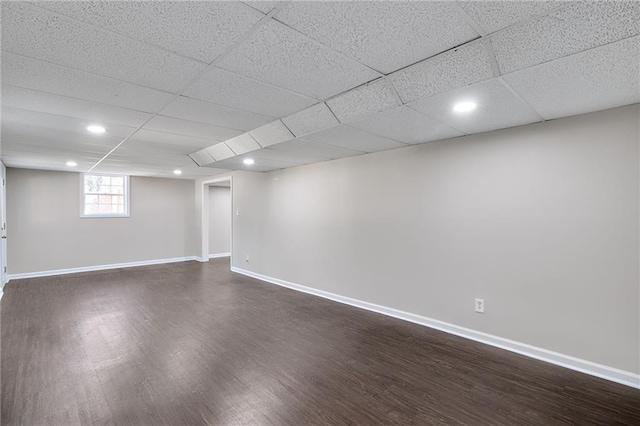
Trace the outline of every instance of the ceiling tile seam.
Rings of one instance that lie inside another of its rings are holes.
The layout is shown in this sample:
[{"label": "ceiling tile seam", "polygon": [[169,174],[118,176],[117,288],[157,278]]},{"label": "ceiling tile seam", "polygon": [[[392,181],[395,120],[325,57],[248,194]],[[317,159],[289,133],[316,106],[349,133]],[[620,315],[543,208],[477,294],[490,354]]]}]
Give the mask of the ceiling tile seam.
[{"label": "ceiling tile seam", "polygon": [[[195,76],[187,82],[185,86],[171,97],[160,110],[147,119],[130,134],[126,137],[115,147],[88,170],[91,171],[107,158],[129,139],[153,118],[160,115],[163,110],[175,100],[179,98],[181,94],[197,81],[211,68],[215,66],[215,64],[225,57],[247,39],[260,28],[268,22],[269,22],[271,14],[269,14],[264,16],[237,40],[225,49],[225,51],[218,56]],[[278,10],[277,6],[274,10]]]},{"label": "ceiling tile seam", "polygon": [[216,66],[214,66],[215,69],[241,77],[245,79],[253,81],[276,89],[284,91],[291,94],[306,98],[307,99],[312,100],[320,103],[321,99],[316,98],[300,93],[263,81],[256,79],[252,77],[246,76],[237,72],[229,70]]},{"label": "ceiling tile seam", "polygon": [[583,54],[590,51],[607,47],[618,43],[622,43],[636,38],[640,39],[640,33],[632,36],[623,38],[586,49],[563,56],[546,61],[527,67],[518,69],[510,72],[506,74],[501,74],[502,77],[522,72],[523,71],[533,69],[553,62],[558,61],[569,58],[573,56]]},{"label": "ceiling tile seam", "polygon": [[[214,138],[204,138],[197,136],[193,136],[185,134],[171,132],[160,130],[155,130],[147,128],[141,130],[157,133],[162,133],[167,135],[176,136],[181,136],[204,141],[213,142],[214,144],[218,142],[222,142],[222,140]],[[217,126],[214,127],[219,127],[223,129],[230,130],[234,130],[242,132],[244,130],[238,129],[233,129]],[[200,124],[204,124],[202,123],[179,119],[183,121],[188,121],[189,123]],[[160,117],[173,118],[175,117],[160,116]],[[130,127],[132,126],[127,126]]]},{"label": "ceiling tile seam", "polygon": [[[188,99],[193,100],[207,104],[212,105],[226,109],[252,114],[258,115],[273,119],[277,119],[278,117],[271,116],[266,114],[254,112],[239,108],[237,108],[217,103],[202,99],[189,97],[179,93],[179,97]],[[196,123],[206,124],[213,125],[205,122],[200,122],[196,121]],[[174,118],[180,118],[178,117],[171,117]],[[163,106],[163,109],[167,107]],[[223,126],[218,126],[219,127],[225,127]],[[244,132],[245,130],[240,129]]]},{"label": "ceiling tile seam", "polygon": [[[372,136],[376,136],[396,142],[401,144],[405,146],[410,146],[411,144],[390,137],[384,136],[368,130],[366,130],[359,128],[353,127],[352,125],[348,124],[340,124],[346,127],[348,127],[355,130],[359,132],[365,133]],[[329,129],[334,128],[339,126],[334,126],[329,128],[328,129]],[[327,129],[323,129],[323,130],[327,130]]]},{"label": "ceiling tile seam", "polygon": [[[321,103],[325,104],[326,107],[331,113],[338,123],[343,124],[338,118],[337,116],[330,107],[326,101]],[[342,93],[346,93],[350,91],[356,89],[354,88]],[[367,84],[366,82],[365,84]],[[358,87],[360,87],[359,85]]]},{"label": "ceiling tile seam", "polygon": [[527,99],[518,92],[501,76],[496,79],[503,85],[503,86],[524,104],[528,106],[542,122],[547,121],[527,100]]},{"label": "ceiling tile seam", "polygon": [[312,43],[323,47],[337,54],[342,57],[355,62],[364,67],[378,74],[376,78],[369,81],[372,81],[386,74],[352,57],[329,46],[317,40],[286,24],[280,21],[275,17],[273,17],[272,20],[288,28],[297,33],[307,40]]},{"label": "ceiling tile seam", "polygon": [[284,127],[288,130],[291,135],[293,135],[293,139],[290,140],[296,139],[296,137],[292,130],[288,127],[284,121],[285,120],[279,119],[278,119]]},{"label": "ceiling tile seam", "polygon": [[501,75],[499,67],[492,44],[490,39],[484,39],[485,43],[485,47],[489,57],[489,61],[491,65],[493,76],[497,78]]},{"label": "ceiling tile seam", "polygon": [[458,1],[453,1],[450,3],[455,10],[471,28],[475,31],[482,37],[486,36],[487,32],[483,29],[481,25],[474,20],[459,3]]},{"label": "ceiling tile seam", "polygon": [[487,38],[490,38],[503,32],[505,32],[514,28],[520,26],[547,16],[552,14],[562,9],[574,4],[579,3],[575,1],[568,1],[560,0],[559,5],[546,11],[536,14],[507,26],[486,35]]},{"label": "ceiling tile seam", "polygon": [[462,48],[474,45],[474,44],[483,42],[484,38],[480,36],[475,38],[464,42],[458,45],[452,47],[448,49],[437,53],[426,58],[422,59],[402,67],[387,74],[384,76],[390,76],[427,61],[431,60],[440,56],[456,50]]},{"label": "ceiling tile seam", "polygon": [[[98,105],[121,109],[134,112],[148,114],[154,114],[154,112],[141,110],[119,106],[102,102],[98,102],[81,98],[65,95],[50,92],[36,89],[32,89],[27,87],[17,86],[12,84],[4,83],[0,83],[4,86],[12,87],[22,89],[28,90],[34,92],[47,94],[61,97],[67,99],[71,99]],[[60,116],[73,117],[62,114],[50,113],[46,113],[49,114],[56,115]],[[12,108],[27,110],[29,109],[13,107]],[[4,106],[12,107],[8,105],[4,105]],[[111,124],[117,124],[116,122]],[[28,110],[31,111],[36,111],[34,110]]]},{"label": "ceiling tile seam", "polygon": [[[469,136],[470,134],[455,127],[445,123],[438,119],[430,115],[416,109],[407,104],[404,106],[432,120],[445,127],[456,131],[460,133],[464,136]],[[432,97],[434,97],[432,96],[425,98],[421,98],[423,99],[427,99]],[[443,93],[447,93],[453,91],[452,89],[451,91],[443,92]],[[434,96],[438,96],[442,94],[442,93],[438,93],[440,94],[434,95]],[[489,81],[491,80],[487,80],[485,81]],[[457,90],[459,89],[455,89],[453,90]]]},{"label": "ceiling tile seam", "polygon": [[396,99],[399,103],[400,106],[404,106],[405,104],[402,100],[397,90],[397,89],[393,83],[392,78],[391,80],[390,75],[388,75],[384,77],[384,78],[391,90]]},{"label": "ceiling tile seam", "polygon": [[[81,73],[106,79],[139,87],[142,88],[157,91],[166,94],[171,95],[176,92],[171,92],[161,89],[149,86],[142,85],[138,83],[128,81],[109,76],[75,68],[65,65],[59,64],[41,59],[25,55],[8,50],[2,48],[0,51],[4,52],[24,58],[35,61],[47,64]],[[28,89],[28,87],[23,87]]]},{"label": "ceiling tile seam", "polygon": [[36,8],[52,15],[61,17],[69,21],[72,21],[76,24],[80,24],[104,32],[117,35],[123,37],[163,51],[167,53],[173,54],[185,59],[192,60],[206,66],[207,62],[195,58],[166,48],[158,45],[153,44],[143,40],[137,39],[126,34],[122,33],[103,27],[77,19],[72,17],[37,5],[33,3],[26,3],[29,7]]},{"label": "ceiling tile seam", "polygon": [[[166,118],[173,119],[195,124],[203,125],[203,124],[208,126],[222,128],[220,129],[232,130],[240,132],[246,132],[242,129],[233,128],[220,125],[215,125],[207,123],[204,123],[187,119],[170,116],[164,115],[159,113],[155,116]],[[185,134],[179,133],[170,132],[159,130],[147,129],[143,129],[146,130],[154,131],[172,134],[185,136],[189,136]],[[211,140],[220,142],[223,140],[214,139],[216,138],[211,138]],[[196,138],[205,139],[209,138],[205,138],[198,137]],[[195,137],[197,136],[190,136],[191,137]]]}]

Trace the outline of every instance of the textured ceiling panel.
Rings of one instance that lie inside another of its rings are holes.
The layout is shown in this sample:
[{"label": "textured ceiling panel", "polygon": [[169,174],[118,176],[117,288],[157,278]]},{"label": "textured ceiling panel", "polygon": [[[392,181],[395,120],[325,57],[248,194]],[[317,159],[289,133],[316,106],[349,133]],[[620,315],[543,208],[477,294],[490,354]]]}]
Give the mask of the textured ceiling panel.
[{"label": "textured ceiling panel", "polygon": [[192,163],[189,165],[180,165],[174,168],[182,170],[182,174],[176,176],[171,169],[167,171],[159,174],[154,177],[157,177],[180,179],[199,179],[204,177],[216,175],[229,172],[229,170],[223,169],[214,168],[206,167],[198,167]]},{"label": "textured ceiling panel", "polygon": [[168,93],[105,77],[37,60],[3,52],[2,57],[2,83],[71,97],[95,102],[108,104],[140,111],[151,112],[156,112],[171,99],[172,95]]},{"label": "textured ceiling panel", "polygon": [[234,152],[223,142],[212,146],[205,149],[205,151],[211,155],[216,161],[220,161],[225,159],[230,158],[235,156]]},{"label": "textured ceiling panel", "polygon": [[93,134],[87,131],[87,127],[94,123],[90,120],[83,119],[33,111],[2,106],[2,126],[12,123],[18,123],[30,126],[40,127],[48,129],[52,131],[62,131],[79,134],[87,139],[98,139],[107,136],[118,138],[125,138],[135,130],[134,127],[112,124],[108,125],[108,133],[101,135]]},{"label": "textured ceiling panel", "polygon": [[249,133],[246,133],[225,141],[226,145],[237,155],[240,155],[248,152],[253,151],[260,149],[260,146],[255,140]]},{"label": "textured ceiling panel", "polygon": [[234,109],[181,96],[176,99],[162,110],[162,114],[168,116],[218,126],[236,129],[246,130],[250,130],[274,120],[272,117]]},{"label": "textured ceiling panel", "polygon": [[505,74],[609,43],[625,38],[640,34],[640,1],[611,1],[609,2],[580,2],[568,6],[539,19],[531,21],[494,35],[491,40],[501,73]]},{"label": "textured ceiling panel", "polygon": [[343,125],[328,129],[306,136],[306,138],[314,141],[328,144],[352,150],[364,152],[374,152],[402,147],[407,145],[402,143],[386,138]]},{"label": "textured ceiling panel", "polygon": [[409,144],[415,144],[428,142],[460,136],[462,136],[462,133],[436,121],[418,112],[406,107],[400,107],[379,113],[367,119],[349,124],[350,126],[383,136]]},{"label": "textured ceiling panel", "polygon": [[198,138],[177,134],[141,129],[136,132],[132,139],[157,143],[175,145],[190,148],[192,149],[188,152],[192,152],[196,149],[200,149],[205,148],[219,142],[219,140]]},{"label": "textured ceiling panel", "polygon": [[306,164],[328,160],[329,157],[316,156],[308,153],[293,152],[282,150],[277,150],[268,148],[270,149],[261,149],[247,154],[256,161],[260,162],[263,160],[268,160],[288,162],[298,164]]},{"label": "textured ceiling panel", "polygon": [[144,129],[180,134],[188,136],[207,139],[211,138],[220,141],[236,136],[244,132],[238,129],[233,129],[201,123],[163,116],[154,116],[144,127]]},{"label": "textured ceiling panel", "polygon": [[[412,103],[407,105],[445,124],[468,134],[484,132],[536,122],[541,120],[531,107],[516,96],[497,80],[493,80],[441,94]],[[465,101],[477,103],[476,110],[463,113],[453,112],[453,105]]]},{"label": "textured ceiling panel", "polygon": [[2,26],[1,30],[3,50],[78,69],[172,92],[178,91],[206,67],[204,63],[189,59],[123,36],[95,28],[20,2],[2,2]]},{"label": "textured ceiling panel", "polygon": [[344,123],[360,119],[378,112],[398,106],[403,105],[388,80],[384,79],[380,79],[375,81],[351,90],[327,101],[326,103],[341,123]]},{"label": "textured ceiling panel", "polygon": [[165,152],[181,154],[185,156],[192,153],[194,151],[194,147],[186,145],[177,145],[155,141],[151,141],[133,138],[126,141],[122,146],[118,148],[118,153],[123,148],[130,148],[134,147],[140,151],[147,152],[151,155],[156,152],[161,153],[167,153]]},{"label": "textured ceiling panel", "polygon": [[486,46],[483,42],[476,42],[452,50],[394,73],[390,77],[393,84],[404,103],[430,96],[489,79],[493,77],[493,72]]},{"label": "textured ceiling panel", "polygon": [[640,102],[640,36],[632,39],[625,40],[520,71],[503,78],[520,94],[546,119],[550,119],[590,112]]},{"label": "textured ceiling panel", "polygon": [[537,15],[543,14],[555,8],[561,7],[563,4],[556,1],[544,1],[540,0],[530,1],[468,1],[458,1],[458,3],[467,13],[482,29],[485,33],[489,34],[517,23]]},{"label": "textured ceiling panel", "polygon": [[251,131],[250,133],[257,142],[263,147],[265,147],[292,139],[295,137],[287,127],[279,119],[273,122]]},{"label": "textured ceiling panel", "polygon": [[101,124],[108,128],[107,123],[119,124],[134,127],[140,125],[152,115],[118,107],[95,103],[91,102],[12,86],[2,85],[2,105],[11,107],[84,119],[93,121],[93,124]]},{"label": "textured ceiling panel", "polygon": [[274,117],[281,117],[298,111],[316,103],[316,100],[281,89],[268,84],[217,68],[211,68],[193,85],[188,88],[183,94],[186,96],[230,107]]},{"label": "textured ceiling panel", "polygon": [[311,107],[292,115],[281,119],[284,123],[293,134],[298,137],[330,127],[339,125],[340,124],[328,107],[324,103],[320,103]]},{"label": "textured ceiling panel", "polygon": [[70,17],[120,33],[208,63],[214,59],[259,21],[262,15],[251,8],[238,2],[226,1],[87,1],[53,1],[51,2],[39,2],[38,5]]},{"label": "textured ceiling panel", "polygon": [[452,4],[445,2],[390,2],[378,1],[350,2],[346,1],[324,2],[305,1],[293,2],[276,14],[276,19],[322,43],[343,53],[377,70],[386,74],[471,40],[479,36],[456,11]]},{"label": "textured ceiling panel", "polygon": [[348,157],[361,154],[364,152],[347,149],[336,146],[304,139],[296,139],[276,144],[270,147],[271,149],[303,154],[332,159]]},{"label": "textured ceiling panel", "polygon": [[200,166],[202,166],[215,162],[215,160],[211,154],[207,151],[206,150],[202,150],[189,154],[189,155],[193,161],[194,161]]},{"label": "textured ceiling panel", "polygon": [[258,30],[253,35],[219,63],[219,67],[302,94],[319,99],[325,99],[378,77],[378,73],[318,43],[308,39],[296,31],[274,21],[270,21]]},{"label": "textured ceiling panel", "polygon": [[12,122],[10,123],[3,123],[2,127],[1,136],[3,140],[3,156],[12,149],[19,149],[26,152],[46,152],[46,150],[65,150],[78,153],[91,153],[104,155],[119,143],[122,139],[103,135],[99,137],[85,135],[59,130],[53,131],[47,128],[28,125],[21,123]]}]

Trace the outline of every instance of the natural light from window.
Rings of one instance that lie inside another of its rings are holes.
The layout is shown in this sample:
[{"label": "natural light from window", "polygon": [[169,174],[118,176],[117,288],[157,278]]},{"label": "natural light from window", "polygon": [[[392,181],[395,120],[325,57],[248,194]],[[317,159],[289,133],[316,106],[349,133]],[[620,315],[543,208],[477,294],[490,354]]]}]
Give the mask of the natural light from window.
[{"label": "natural light from window", "polygon": [[82,184],[82,198],[81,215],[84,217],[125,217],[129,216],[128,199],[128,189],[129,181],[128,176],[98,175],[91,174],[84,174]]}]

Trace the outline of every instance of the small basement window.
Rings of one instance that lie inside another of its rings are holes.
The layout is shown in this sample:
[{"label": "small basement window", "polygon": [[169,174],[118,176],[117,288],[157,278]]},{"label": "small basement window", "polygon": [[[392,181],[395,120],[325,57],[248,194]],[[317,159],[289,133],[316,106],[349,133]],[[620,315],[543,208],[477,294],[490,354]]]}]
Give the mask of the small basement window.
[{"label": "small basement window", "polygon": [[122,176],[98,174],[81,174],[81,217],[129,217],[129,176]]}]

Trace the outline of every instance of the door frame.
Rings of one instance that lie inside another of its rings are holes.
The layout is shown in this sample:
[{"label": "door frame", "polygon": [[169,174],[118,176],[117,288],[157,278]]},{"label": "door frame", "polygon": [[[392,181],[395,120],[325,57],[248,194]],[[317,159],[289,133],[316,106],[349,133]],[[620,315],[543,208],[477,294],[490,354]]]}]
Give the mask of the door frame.
[{"label": "door frame", "polygon": [[233,179],[231,175],[226,175],[228,176],[207,179],[202,182],[201,191],[202,196],[201,211],[201,245],[200,262],[209,262],[209,206],[210,202],[209,197],[209,187],[222,182],[229,182],[230,204],[230,243],[229,247],[230,255],[230,264],[233,264],[233,183]]}]

